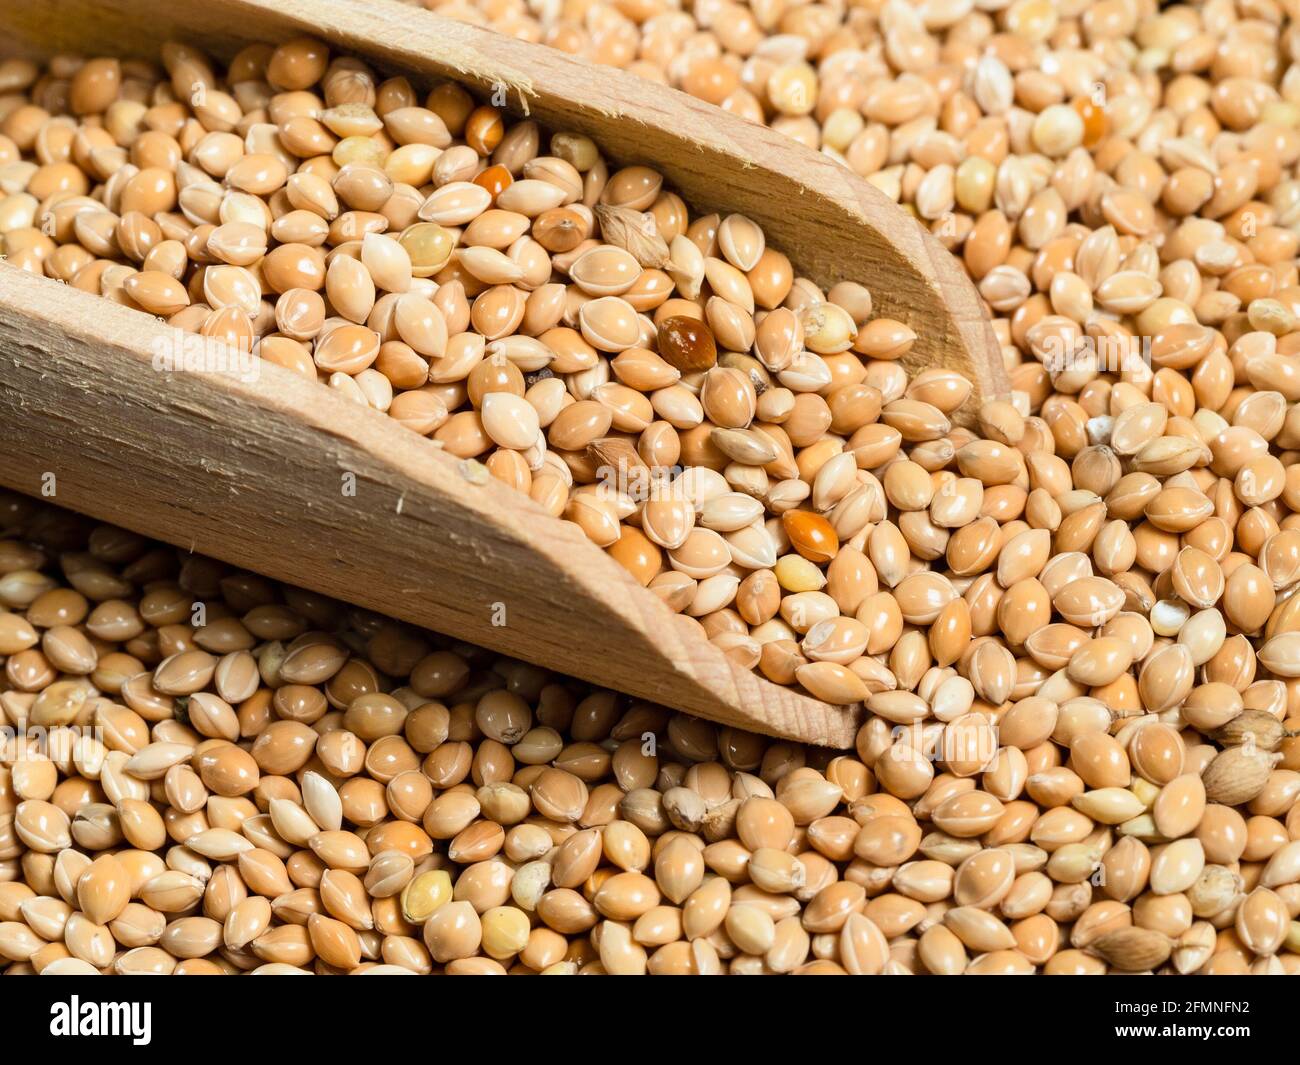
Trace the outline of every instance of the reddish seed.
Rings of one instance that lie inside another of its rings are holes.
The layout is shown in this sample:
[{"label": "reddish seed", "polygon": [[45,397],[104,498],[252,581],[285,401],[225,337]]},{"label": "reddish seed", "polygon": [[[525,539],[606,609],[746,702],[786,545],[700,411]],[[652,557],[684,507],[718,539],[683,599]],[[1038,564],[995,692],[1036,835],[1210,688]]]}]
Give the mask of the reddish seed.
[{"label": "reddish seed", "polygon": [[473,183],[485,189],[492,195],[494,202],[497,196],[513,183],[513,178],[508,169],[501,165],[494,165],[484,170],[473,179]]},{"label": "reddish seed", "polygon": [[825,517],[806,510],[791,510],[782,515],[783,527],[793,546],[803,557],[814,563],[823,564],[834,558],[839,549],[839,540],[834,528]]},{"label": "reddish seed", "polygon": [[660,355],[678,370],[688,373],[710,369],[717,363],[717,347],[713,334],[703,322],[686,316],[672,316],[661,320],[658,329],[658,345]]},{"label": "reddish seed", "polygon": [[1071,104],[1083,120],[1084,126],[1083,147],[1091,149],[1100,143],[1107,134],[1108,121],[1104,109],[1096,104],[1090,96],[1077,96]]}]

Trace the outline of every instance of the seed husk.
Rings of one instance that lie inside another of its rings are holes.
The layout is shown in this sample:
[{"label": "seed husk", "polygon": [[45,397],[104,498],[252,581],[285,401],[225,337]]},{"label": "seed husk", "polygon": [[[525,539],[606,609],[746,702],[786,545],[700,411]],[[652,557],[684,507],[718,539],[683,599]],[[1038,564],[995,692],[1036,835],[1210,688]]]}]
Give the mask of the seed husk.
[{"label": "seed husk", "polygon": [[1231,806],[1249,802],[1263,791],[1272,768],[1279,756],[1243,746],[1229,748],[1221,752],[1211,761],[1202,774],[1206,795],[1209,801]]},{"label": "seed husk", "polygon": [[630,253],[639,265],[646,269],[660,269],[667,265],[669,258],[668,245],[658,233],[652,221],[648,221],[645,215],[628,207],[606,204],[597,204],[593,210],[605,241]]},{"label": "seed husk", "polygon": [[1291,734],[1275,716],[1260,710],[1245,710],[1230,721],[1211,732],[1209,736],[1224,747],[1251,746],[1259,750],[1269,752],[1275,751],[1281,742]]}]

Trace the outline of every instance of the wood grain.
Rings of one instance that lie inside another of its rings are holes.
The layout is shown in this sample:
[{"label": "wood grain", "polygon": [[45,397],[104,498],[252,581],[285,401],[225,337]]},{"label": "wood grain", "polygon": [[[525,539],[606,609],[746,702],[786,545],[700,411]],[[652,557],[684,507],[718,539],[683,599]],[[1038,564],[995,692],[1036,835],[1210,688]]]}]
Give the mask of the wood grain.
[{"label": "wood grain", "polygon": [[[34,493],[46,471],[57,475],[57,502],[92,516],[561,671],[731,725],[832,747],[851,747],[861,709],[832,707],[762,680],[682,630],[674,615],[572,527],[382,416],[275,366],[262,364],[254,381],[223,374],[158,372],[153,365],[154,345],[170,332],[153,318],[10,268],[0,268],[0,425],[4,425],[0,483]],[[756,219],[801,271],[825,286],[844,278],[867,283],[881,311],[913,324],[920,336],[911,365],[948,365],[968,374],[985,397],[1008,391],[991,329],[961,268],[940,246],[878,192],[833,162],[685,96],[566,56],[380,0],[364,5],[328,0],[49,0],[0,8],[0,50],[42,56],[57,51],[154,56],[161,40],[183,39],[226,57],[245,42],[313,34],[424,84],[451,75],[481,90],[506,85],[511,105],[554,126],[587,131],[619,162],[654,162],[693,205],[743,211]]]}]

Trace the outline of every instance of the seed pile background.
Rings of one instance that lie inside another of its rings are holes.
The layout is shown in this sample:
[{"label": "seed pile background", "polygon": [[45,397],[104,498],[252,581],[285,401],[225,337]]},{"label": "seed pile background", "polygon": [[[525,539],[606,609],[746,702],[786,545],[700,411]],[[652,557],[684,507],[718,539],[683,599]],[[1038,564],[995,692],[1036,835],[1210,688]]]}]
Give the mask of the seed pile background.
[{"label": "seed pile background", "polygon": [[[743,216],[694,216],[649,166],[610,171],[590,140],[515,122],[448,85],[417,89],[307,41],[244,51],[223,74],[192,50],[170,45],[161,66],[59,56],[48,69],[0,64],[0,229],[8,261],[248,348],[384,411],[574,522],[738,662],[833,701],[867,703],[855,759],[758,740],[568,684],[464,649],[456,682],[418,679],[426,638],[242,575],[229,588],[199,562],[152,621],[145,582],[171,580],[176,564],[122,533],[24,554],[28,520],[13,503],[13,572],[0,580],[9,653],[2,704],[10,721],[125,720],[127,738],[33,775],[13,748],[12,872],[41,897],[9,906],[0,949],[20,967],[122,964],[103,892],[151,911],[144,965],[291,965],[687,971],[1294,971],[1299,928],[1300,506],[1299,232],[1300,41],[1286,9],[1268,4],[1019,3],[740,4],[439,7],[660,78],[833,154],[898,201],[959,255],[991,310],[1015,391],[977,411],[975,431],[952,425],[971,385],[946,370],[908,376],[897,362],[915,336],[906,324],[873,318],[870,293],[846,277],[827,291],[803,279]],[[90,600],[106,565],[145,628],[96,630],[26,598],[50,591],[37,571],[61,551],[65,580]],[[167,858],[126,857],[87,881],[79,858],[123,843]],[[220,686],[229,637],[251,691],[237,698]],[[218,613],[216,637],[185,621],[196,597]],[[138,670],[95,680],[119,642]],[[647,469],[677,466],[674,481],[638,481]],[[650,492],[605,480],[611,466]]]},{"label": "seed pile background", "polygon": [[[9,730],[0,758],[0,952],[10,973],[416,972],[483,973],[905,973],[1294,972],[1300,969],[1300,821],[1295,809],[1300,745],[1283,723],[1289,693],[1280,681],[1198,685],[1182,710],[1188,722],[1115,720],[1096,699],[1021,698],[1002,715],[1001,748],[987,767],[975,750],[944,750],[938,775],[891,758],[888,733],[866,725],[851,755],[775,742],[602,691],[49,508],[13,495],[0,499],[0,705]],[[938,690],[945,671],[932,669],[921,689]]]}]

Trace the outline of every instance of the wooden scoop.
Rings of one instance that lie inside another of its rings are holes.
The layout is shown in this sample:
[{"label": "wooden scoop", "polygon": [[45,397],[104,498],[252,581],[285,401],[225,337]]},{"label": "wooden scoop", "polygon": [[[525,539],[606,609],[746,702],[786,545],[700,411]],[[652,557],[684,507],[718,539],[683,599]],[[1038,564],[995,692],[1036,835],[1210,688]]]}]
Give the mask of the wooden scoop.
[{"label": "wooden scoop", "polygon": [[[10,267],[0,269],[0,483],[35,495],[54,486],[53,502],[246,568],[728,725],[831,747],[851,747],[861,709],[832,706],[763,680],[688,631],[664,605],[572,526],[380,414],[274,365],[258,363],[256,375],[155,371],[154,354],[171,330],[152,317]],[[976,400],[1008,392],[999,349],[976,294],[953,257],[898,208],[839,164],[685,95],[613,70],[384,0],[47,0],[40,4],[0,4],[0,52],[42,58],[60,52],[156,57],[161,42],[179,38],[226,59],[245,43],[314,35],[422,86],[448,76],[552,127],[589,133],[618,163],[653,163],[694,208],[744,212],[758,222],[803,274],[826,286],[844,278],[868,285],[879,312],[911,324],[919,336],[907,366],[957,368],[975,384]]]}]

